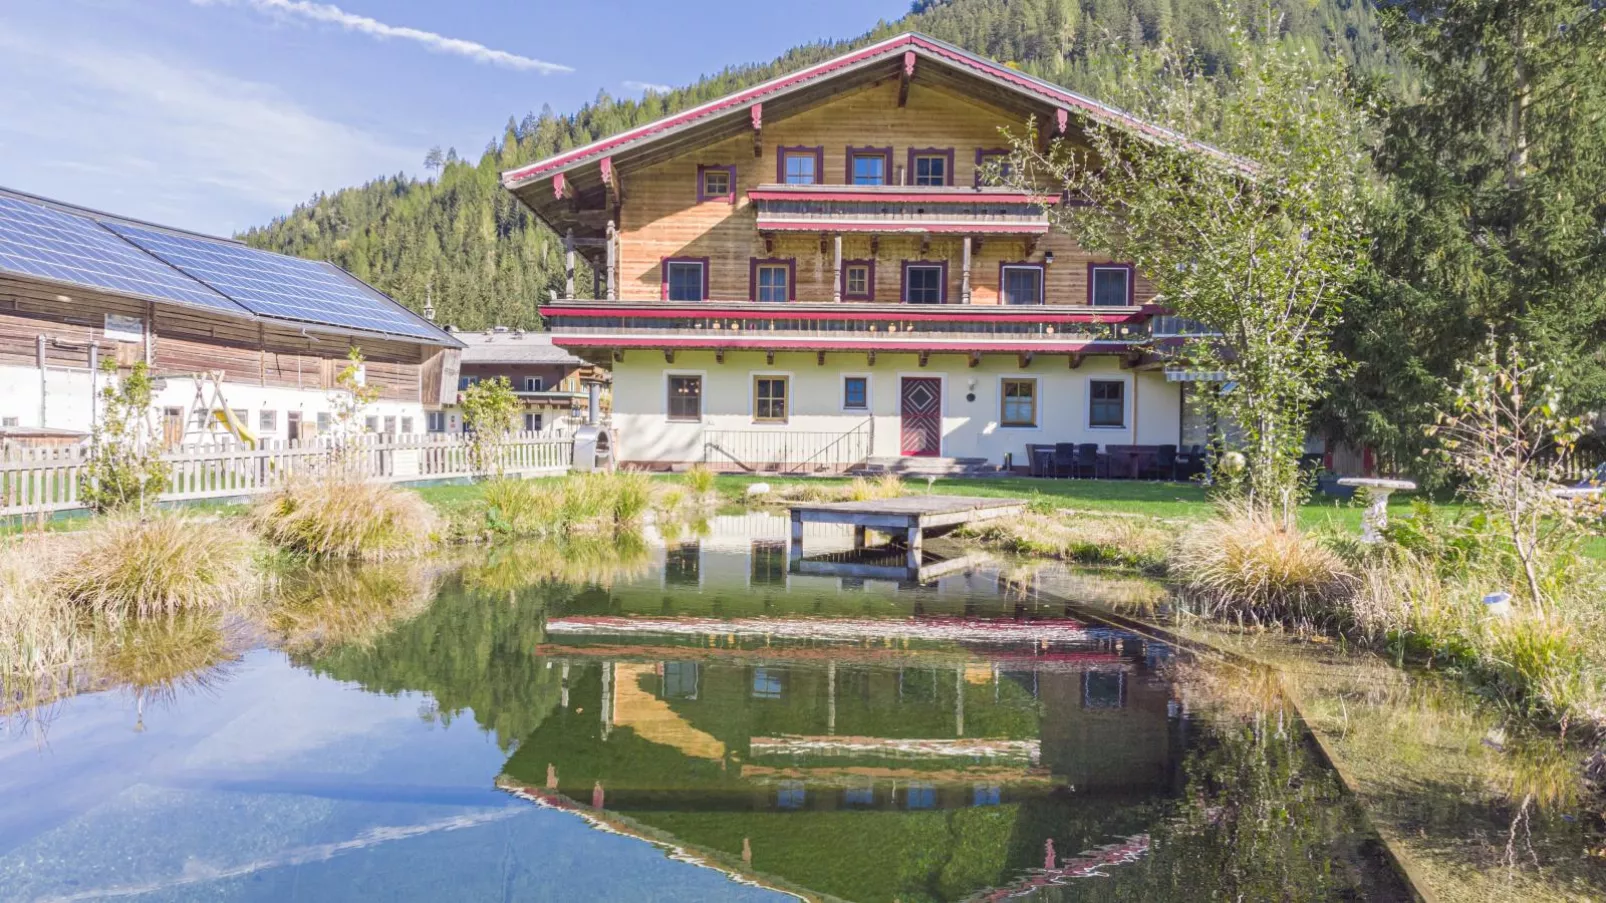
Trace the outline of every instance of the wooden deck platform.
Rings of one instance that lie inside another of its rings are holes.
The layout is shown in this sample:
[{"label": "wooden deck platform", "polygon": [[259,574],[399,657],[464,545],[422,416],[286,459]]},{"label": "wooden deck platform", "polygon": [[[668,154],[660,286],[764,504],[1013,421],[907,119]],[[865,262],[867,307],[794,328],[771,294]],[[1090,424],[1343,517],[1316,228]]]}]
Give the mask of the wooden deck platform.
[{"label": "wooden deck platform", "polygon": [[1025,502],[1009,499],[928,495],[879,500],[827,503],[803,503],[790,505],[792,555],[794,559],[802,559],[803,523],[831,523],[854,527],[854,548],[865,548],[867,528],[902,539],[908,568],[918,570],[922,565],[923,538],[929,533],[945,532],[961,526],[1000,518],[1021,516],[1026,510]]}]

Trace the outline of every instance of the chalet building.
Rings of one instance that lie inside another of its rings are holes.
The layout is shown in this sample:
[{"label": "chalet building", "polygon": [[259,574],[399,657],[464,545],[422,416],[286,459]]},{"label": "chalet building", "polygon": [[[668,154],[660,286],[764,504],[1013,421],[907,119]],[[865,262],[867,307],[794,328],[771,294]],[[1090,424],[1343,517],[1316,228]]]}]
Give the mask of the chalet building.
[{"label": "chalet building", "polygon": [[590,299],[576,297],[572,266],[566,294],[541,307],[558,345],[614,369],[613,420],[623,461],[652,467],[703,461],[722,467],[851,465],[875,458],[965,458],[1024,467],[1029,446],[1097,443],[1111,468],[1125,469],[1128,449],[1204,441],[1185,401],[1186,374],[1170,373],[1152,349],[1174,331],[1148,280],[1129,263],[1089,253],[1049,226],[1048,209],[1065,198],[984,185],[985,164],[1008,156],[1001,128],[1019,131],[1033,117],[1046,134],[1076,140],[1089,123],[1111,124],[1152,140],[1184,140],[1107,106],[919,34],[906,34],[504,174],[504,185],[565,237],[570,256],[583,254],[598,275]]},{"label": "chalet building", "polygon": [[[590,383],[607,384],[607,372],[553,343],[551,335],[498,327],[482,332],[453,334],[464,344],[457,387],[459,392],[484,379],[506,378],[523,406],[515,428],[528,432],[563,431],[585,422]],[[457,432],[463,429],[461,411],[455,406],[429,415],[430,432]]]},{"label": "chalet building", "polygon": [[354,346],[367,359],[360,378],[379,393],[363,424],[372,432],[423,433],[427,414],[455,398],[460,341],[332,264],[274,254],[227,240],[139,222],[0,189],[0,427],[12,437],[84,436],[97,417],[96,393],[104,380],[99,366],[109,358],[123,370],[143,360],[156,378],[155,409],[168,443],[306,440],[331,427],[332,392]]}]

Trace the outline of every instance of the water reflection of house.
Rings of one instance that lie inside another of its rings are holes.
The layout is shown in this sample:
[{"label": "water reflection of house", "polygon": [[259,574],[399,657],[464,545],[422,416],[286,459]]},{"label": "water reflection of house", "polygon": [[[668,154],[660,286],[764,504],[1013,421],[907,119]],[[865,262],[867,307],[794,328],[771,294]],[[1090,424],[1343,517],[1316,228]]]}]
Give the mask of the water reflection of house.
[{"label": "water reflection of house", "polygon": [[[761,649],[680,647],[649,637],[633,644],[618,636],[605,645],[563,643],[560,637],[539,651],[559,659],[569,678],[566,704],[523,741],[504,769],[506,782],[571,800],[590,800],[662,841],[689,846],[699,855],[737,864],[745,846],[752,859],[740,867],[784,885],[851,899],[892,899],[916,892],[947,898],[1006,883],[1023,870],[1041,865],[1046,841],[1072,852],[1144,830],[1135,803],[1173,792],[1178,733],[1165,684],[1147,669],[1139,648],[1097,641],[1091,649],[1041,648],[1039,656],[999,661],[954,647],[952,661],[933,665],[921,649],[832,648],[823,660],[817,643],[774,641]],[[916,864],[947,861],[937,876]]]}]

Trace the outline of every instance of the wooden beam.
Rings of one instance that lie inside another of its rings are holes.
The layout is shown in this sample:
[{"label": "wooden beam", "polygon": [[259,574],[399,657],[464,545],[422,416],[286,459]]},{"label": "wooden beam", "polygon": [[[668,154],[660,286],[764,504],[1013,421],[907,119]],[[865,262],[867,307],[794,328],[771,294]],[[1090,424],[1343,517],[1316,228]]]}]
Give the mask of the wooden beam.
[{"label": "wooden beam", "polygon": [[829,242],[829,234],[822,232],[819,238],[819,252],[822,257],[827,253]]},{"label": "wooden beam", "polygon": [[918,363],[919,367],[924,368],[927,366],[929,358],[929,351],[920,351],[918,357]]},{"label": "wooden beam", "polygon": [[916,64],[916,54],[912,51],[906,51],[903,55],[898,97],[898,106],[901,108],[906,106],[909,91]]},{"label": "wooden beam", "polygon": [[666,363],[670,364],[674,364],[675,351],[672,349],[664,349],[664,355]]},{"label": "wooden beam", "polygon": [[552,183],[554,200],[561,200],[567,197],[573,197],[573,192],[567,181],[565,173],[560,172],[554,175]]},{"label": "wooden beam", "polygon": [[763,122],[762,103],[755,103],[750,109],[750,118],[752,129],[753,152],[755,159],[763,156],[762,128]]},{"label": "wooden beam", "polygon": [[963,237],[962,252],[962,268],[961,303],[970,304],[972,299],[971,293],[972,238],[969,234]]},{"label": "wooden beam", "polygon": [[823,367],[826,362],[826,351],[817,351],[817,365]]},{"label": "wooden beam", "polygon": [[619,262],[617,229],[614,220],[609,220],[606,226],[607,255],[606,260],[606,300],[614,301],[618,300],[618,268]]},{"label": "wooden beam", "polygon": [[609,194],[617,196],[618,192],[612,158],[610,155],[599,160],[600,174],[605,190]]},{"label": "wooden beam", "polygon": [[973,368],[978,367],[981,360],[981,353],[973,351],[969,355],[968,367]]},{"label": "wooden beam", "polygon": [[1120,366],[1122,369],[1135,369],[1142,363],[1143,357],[1142,352],[1133,352],[1122,355]]},{"label": "wooden beam", "polygon": [[919,254],[922,259],[930,252],[930,235],[927,233],[923,233],[920,240]]},{"label": "wooden beam", "polygon": [[773,366],[774,362],[775,352],[772,350],[766,350],[766,366]]},{"label": "wooden beam", "polygon": [[1056,110],[1056,135],[1063,136],[1068,133],[1068,129],[1069,111],[1063,107]]},{"label": "wooden beam", "polygon": [[1019,369],[1028,369],[1034,357],[1033,352],[1025,352],[1017,355]]},{"label": "wooden beam", "polygon": [[566,231],[565,240],[565,300],[575,298],[575,236],[572,228]]},{"label": "wooden beam", "polygon": [[870,242],[871,257],[874,258],[878,256],[879,250],[879,235],[872,235]]},{"label": "wooden beam", "polygon": [[724,348],[719,348],[715,350],[716,364],[724,365],[726,352]]},{"label": "wooden beam", "polygon": [[616,349],[613,350],[611,356],[614,363],[622,363],[624,360],[624,350]]},{"label": "wooden beam", "polygon": [[874,368],[876,361],[876,353],[873,349],[867,352],[867,365]]},{"label": "wooden beam", "polygon": [[842,299],[842,271],[843,259],[842,236],[838,233],[834,238],[833,292],[833,301],[839,303]]},{"label": "wooden beam", "polygon": [[1069,354],[1068,360],[1069,369],[1078,369],[1082,364],[1085,357],[1083,353],[1077,352]]}]

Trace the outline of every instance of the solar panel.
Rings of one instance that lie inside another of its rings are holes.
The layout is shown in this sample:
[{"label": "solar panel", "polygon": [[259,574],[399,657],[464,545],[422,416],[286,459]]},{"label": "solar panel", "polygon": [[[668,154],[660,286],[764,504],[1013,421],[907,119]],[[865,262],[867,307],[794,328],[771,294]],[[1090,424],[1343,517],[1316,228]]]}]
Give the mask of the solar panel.
[{"label": "solar panel", "polygon": [[426,322],[331,264],[284,256],[238,244],[181,235],[107,221],[106,226],[167,263],[212,286],[258,315],[424,338],[438,338],[438,332]]},{"label": "solar panel", "polygon": [[220,310],[239,315],[242,309],[233,302],[109,232],[93,220],[9,197],[0,196],[0,270],[23,275]]}]

